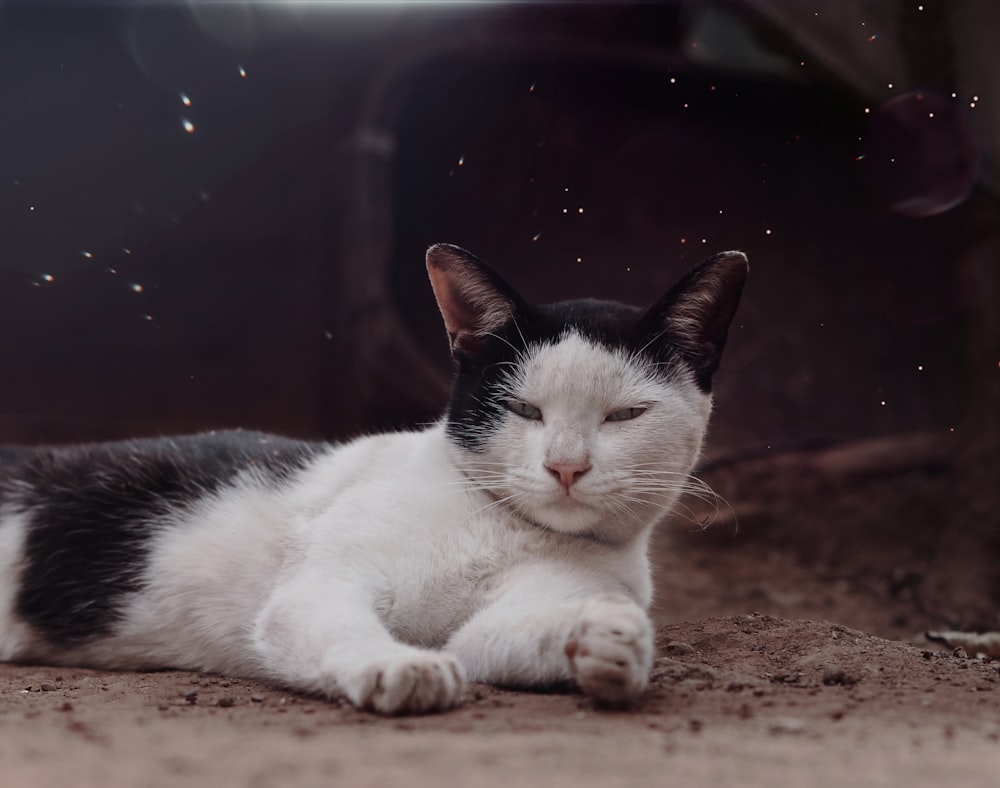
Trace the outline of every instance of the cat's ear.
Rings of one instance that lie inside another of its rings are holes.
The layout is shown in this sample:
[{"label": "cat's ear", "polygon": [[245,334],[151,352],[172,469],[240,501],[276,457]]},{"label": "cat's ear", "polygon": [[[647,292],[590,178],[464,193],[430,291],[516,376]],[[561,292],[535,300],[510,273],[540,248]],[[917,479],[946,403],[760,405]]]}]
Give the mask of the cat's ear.
[{"label": "cat's ear", "polygon": [[449,244],[437,244],[430,247],[426,254],[426,263],[430,281],[450,339],[452,354],[456,356],[474,356],[481,347],[483,339],[514,319],[519,311],[521,302],[519,297],[503,279],[484,263],[466,250]]},{"label": "cat's ear", "polygon": [[669,345],[677,350],[693,370],[699,387],[706,392],[711,390],[712,376],[718,368],[730,324],[738,306],[748,271],[748,262],[745,253],[728,250],[706,260],[680,280],[674,287],[642,315],[639,324],[642,340],[652,347]]}]

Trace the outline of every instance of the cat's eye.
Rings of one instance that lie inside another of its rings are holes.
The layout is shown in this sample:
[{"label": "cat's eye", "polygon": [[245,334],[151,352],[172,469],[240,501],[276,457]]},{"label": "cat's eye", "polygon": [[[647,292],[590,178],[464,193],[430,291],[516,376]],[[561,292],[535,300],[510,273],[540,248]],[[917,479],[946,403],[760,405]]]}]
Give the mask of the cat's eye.
[{"label": "cat's eye", "polygon": [[632,420],[643,414],[648,408],[641,406],[631,407],[621,409],[610,413],[606,416],[605,421],[611,422]]},{"label": "cat's eye", "polygon": [[543,417],[540,409],[523,401],[515,400],[508,400],[505,405],[510,411],[523,418],[530,420],[540,421]]}]

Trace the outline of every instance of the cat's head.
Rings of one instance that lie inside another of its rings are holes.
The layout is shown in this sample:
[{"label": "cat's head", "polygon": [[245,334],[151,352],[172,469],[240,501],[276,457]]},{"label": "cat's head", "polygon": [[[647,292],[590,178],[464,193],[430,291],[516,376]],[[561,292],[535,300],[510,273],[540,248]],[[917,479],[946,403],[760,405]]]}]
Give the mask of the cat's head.
[{"label": "cat's head", "polygon": [[473,482],[526,519],[548,529],[616,543],[627,540],[661,518],[675,505],[699,454],[711,411],[711,385],[747,273],[747,258],[740,252],[724,252],[704,261],[645,311],[611,301],[579,300],[539,306],[526,303],[496,272],[471,254],[455,246],[439,244],[427,250],[427,268],[459,369],[448,408],[446,429],[460,467]]}]

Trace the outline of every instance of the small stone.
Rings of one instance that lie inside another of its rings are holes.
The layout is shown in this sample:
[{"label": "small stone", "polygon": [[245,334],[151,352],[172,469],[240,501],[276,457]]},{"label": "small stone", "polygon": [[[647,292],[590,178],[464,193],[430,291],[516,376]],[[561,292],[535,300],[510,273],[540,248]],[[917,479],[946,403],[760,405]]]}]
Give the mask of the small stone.
[{"label": "small stone", "polygon": [[254,694],[250,696],[251,702],[258,703],[262,703],[265,699],[263,695],[259,694]]},{"label": "small stone", "polygon": [[835,685],[842,684],[845,677],[845,674],[843,670],[836,666],[828,666],[824,672],[822,681],[824,685]]},{"label": "small stone", "polygon": [[181,694],[182,696],[189,704],[194,704],[197,702],[198,694],[197,690],[192,690]]},{"label": "small stone", "polygon": [[772,721],[769,726],[769,731],[773,734],[790,734],[795,735],[803,733],[805,729],[805,722],[801,719],[790,717],[781,717]]},{"label": "small stone", "polygon": [[40,686],[40,691],[47,692],[55,691],[59,688],[57,686],[49,683],[42,683]]},{"label": "small stone", "polygon": [[678,642],[671,642],[666,645],[665,650],[668,653],[675,656],[689,656],[695,654],[696,652],[695,648],[688,643]]},{"label": "small stone", "polygon": [[858,682],[855,677],[848,674],[838,666],[834,665],[830,665],[825,668],[822,680],[823,684],[829,686],[837,685],[848,686],[852,686]]},{"label": "small stone", "polygon": [[235,706],[236,702],[234,698],[225,696],[218,699],[217,704],[220,707],[225,708],[229,708]]}]

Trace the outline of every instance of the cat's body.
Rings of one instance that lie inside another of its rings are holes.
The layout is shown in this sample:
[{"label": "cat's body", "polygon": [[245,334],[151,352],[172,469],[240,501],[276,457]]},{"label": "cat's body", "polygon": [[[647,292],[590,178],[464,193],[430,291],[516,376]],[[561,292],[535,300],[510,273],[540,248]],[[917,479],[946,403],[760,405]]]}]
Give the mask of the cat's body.
[{"label": "cat's body", "polygon": [[530,308],[488,268],[455,247],[437,246],[428,252],[428,268],[460,368],[447,417],[425,430],[364,437],[343,445],[303,443],[242,431],[79,447],[0,450],[0,659],[127,669],[171,667],[263,678],[306,692],[343,693],[358,706],[387,714],[442,709],[459,703],[466,679],[509,685],[540,686],[571,680],[597,698],[614,701],[634,699],[646,685],[652,657],[652,630],[645,611],[653,594],[646,552],[651,529],[673,506],[699,453],[710,410],[709,386],[745,274],[745,258],[733,252],[706,262],[646,313],[609,302],[577,302]]}]

